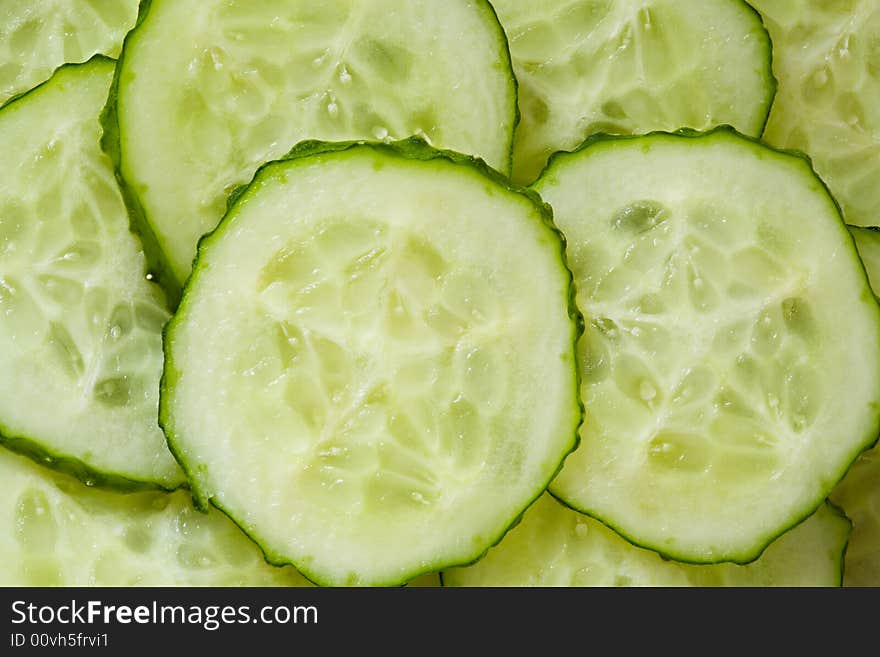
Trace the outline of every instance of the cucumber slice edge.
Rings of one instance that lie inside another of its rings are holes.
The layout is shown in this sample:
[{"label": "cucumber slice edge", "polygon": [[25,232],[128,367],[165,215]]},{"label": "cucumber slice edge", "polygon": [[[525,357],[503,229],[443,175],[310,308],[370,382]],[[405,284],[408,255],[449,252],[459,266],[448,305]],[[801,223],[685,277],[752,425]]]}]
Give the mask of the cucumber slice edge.
[{"label": "cucumber slice edge", "polygon": [[148,220],[146,212],[134,190],[129,186],[123,173],[124,161],[121,146],[118,103],[121,66],[127,51],[127,46],[130,39],[135,39],[142,24],[146,21],[153,0],[141,0],[136,23],[126,35],[116,64],[107,102],[100,116],[100,121],[103,131],[101,147],[111,160],[115,177],[123,198],[129,217],[131,230],[142,243],[147,262],[150,278],[164,290],[170,310],[175,310],[180,302],[182,287],[175,276],[172,268],[160,245],[159,241]]},{"label": "cucumber slice edge", "polygon": [[[97,468],[76,457],[66,453],[57,452],[44,446],[40,442],[11,430],[0,422],[0,447],[25,457],[39,465],[73,477],[87,486],[118,491],[123,493],[160,490],[168,493],[188,488],[188,482],[182,478],[175,484],[171,480],[151,479],[139,479],[115,472]],[[96,53],[82,62],[67,62],[57,67],[47,79],[34,87],[13,96],[0,105],[0,111],[6,110],[16,103],[25,101],[55,83],[58,75],[70,70],[84,68],[100,63],[115,68],[116,60],[101,53]],[[137,240],[138,235],[133,226],[130,227]],[[153,0],[142,0],[147,4]]]},{"label": "cucumber slice edge", "polygon": [[[238,204],[246,199],[266,172],[276,166],[300,159],[364,148],[375,150],[406,160],[445,160],[459,166],[470,167],[504,188],[529,200],[540,216],[543,226],[553,234],[560,244],[560,265],[564,268],[568,290],[567,313],[574,327],[572,333],[572,349],[574,354],[584,329],[584,318],[577,305],[573,274],[568,266],[565,236],[554,223],[552,209],[534,190],[518,185],[477,157],[431,146],[422,138],[415,136],[392,142],[361,140],[334,142],[307,140],[299,143],[283,158],[265,163],[258,168],[250,182],[233,190],[228,197],[226,211],[216,228],[200,238],[192,273],[182,289],[178,309],[163,329],[164,366],[160,381],[159,424],[165,434],[168,448],[186,475],[196,508],[206,512],[211,506],[221,511],[257,545],[268,563],[277,566],[292,566],[305,578],[320,586],[332,584],[310,570],[266,548],[261,540],[215,498],[203,490],[191,464],[178,447],[168,402],[170,390],[181,375],[175,367],[170,352],[171,335],[185,314],[188,292],[198,280],[200,269],[197,265],[211,241],[225,230]],[[586,411],[580,395],[581,373],[575,366],[573,373],[577,419],[570,444],[556,468],[543,485],[517,514],[504,524],[504,528],[491,544],[466,560],[457,559],[449,563],[437,562],[416,573],[410,573],[406,580],[439,571],[441,584],[443,569],[477,562],[513,528],[519,523],[527,510],[538,500],[561,470],[568,455],[580,446],[580,430]],[[384,585],[399,586],[400,582],[395,581]]]},{"label": "cucumber slice edge", "polygon": [[[623,135],[599,133],[590,136],[577,147],[569,151],[558,151],[551,156],[541,174],[529,187],[535,188],[545,181],[545,176],[552,180],[552,169],[555,163],[594,147],[627,141],[641,140],[645,142],[643,148],[650,149],[649,139],[680,138],[697,139],[707,137],[733,138],[747,142],[752,149],[759,149],[772,155],[786,157],[802,168],[818,183],[822,193],[829,202],[838,221],[838,228],[848,236],[845,241],[850,247],[850,254],[858,263],[864,275],[864,287],[860,298],[874,309],[876,328],[880,339],[880,300],[874,294],[869,282],[866,269],[856,246],[855,239],[845,219],[839,202],[814,167],[811,157],[801,150],[779,148],[764,142],[761,138],[745,135],[732,126],[725,124],[702,131],[685,128],[675,131],[653,131],[645,134]],[[697,560],[676,552],[664,550],[655,545],[646,545],[631,537],[614,523],[597,512],[576,506],[555,493],[552,480],[547,490],[558,501],[573,510],[597,520],[636,546],[656,552],[666,559],[697,565],[708,565],[726,563],[745,565],[756,561],[775,540],[810,517],[828,498],[862,454],[880,444],[880,402],[870,402],[869,407],[873,412],[873,422],[862,443],[838,478],[824,490],[820,492],[815,502],[776,533],[762,539],[755,550],[751,550],[741,555],[731,555],[712,560]],[[843,510],[835,506],[838,512],[851,523]],[[880,227],[874,227],[876,231],[880,232]]]},{"label": "cucumber slice edge", "polygon": [[122,493],[161,490],[169,493],[189,487],[185,480],[177,484],[170,483],[159,480],[138,480],[119,473],[96,469],[78,458],[69,455],[54,452],[27,437],[13,435],[0,424],[0,447],[26,457],[37,464],[73,477],[87,486],[118,491]]}]

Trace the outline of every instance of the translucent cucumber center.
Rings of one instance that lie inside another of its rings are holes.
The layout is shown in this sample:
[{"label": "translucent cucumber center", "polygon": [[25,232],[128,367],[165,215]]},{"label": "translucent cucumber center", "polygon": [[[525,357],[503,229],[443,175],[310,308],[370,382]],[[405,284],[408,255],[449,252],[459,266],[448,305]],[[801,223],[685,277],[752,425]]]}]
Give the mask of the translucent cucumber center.
[{"label": "translucent cucumber center", "polygon": [[242,352],[236,370],[261,382],[253,391],[268,391],[287,407],[285,438],[299,462],[298,486],[329,491],[327,503],[340,510],[360,509],[383,514],[398,508],[434,506],[481,474],[494,438],[505,427],[502,401],[510,372],[496,346],[503,338],[506,318],[490,279],[474,267],[454,266],[416,233],[380,221],[337,219],[328,221],[307,237],[291,241],[276,253],[261,270],[256,289],[262,314],[259,351]]},{"label": "translucent cucumber center", "polygon": [[[443,135],[431,102],[416,96],[404,106],[393,98],[382,98],[388,85],[412,85],[423,71],[413,71],[417,54],[410,51],[401,33],[372,34],[359,28],[367,12],[350,3],[335,3],[331,6],[292,2],[280,14],[276,5],[256,9],[249,3],[225,3],[217,7],[208,24],[223,27],[219,35],[214,29],[195,35],[189,61],[182,70],[181,93],[175,96],[178,124],[184,128],[179,135],[183,152],[197,154],[216,181],[201,199],[202,206],[213,214],[212,221],[221,216],[228,191],[248,178],[255,164],[276,157],[280,139],[282,148],[290,148],[297,141],[306,137],[339,140],[357,137],[385,140],[416,134],[443,144]],[[266,57],[268,47],[278,56]],[[291,122],[299,126],[291,136]]]},{"label": "translucent cucumber center", "polygon": [[608,218],[614,251],[589,243],[573,250],[572,265],[579,274],[579,300],[587,316],[586,331],[578,346],[583,376],[582,395],[594,418],[585,424],[585,432],[630,436],[638,446],[631,459],[657,476],[714,482],[727,487],[749,486],[749,481],[772,479],[777,468],[784,466],[800,435],[809,430],[820,413],[826,391],[810,357],[822,338],[807,294],[808,272],[798,272],[784,256],[791,245],[773,232],[771,219],[759,224],[755,235],[734,227],[748,225],[707,202],[693,200],[674,207],[647,199],[622,207]]},{"label": "translucent cucumber center", "polygon": [[[128,227],[117,219],[124,214],[124,207],[107,162],[84,143],[81,149],[70,135],[63,141],[50,140],[24,164],[20,173],[26,180],[40,180],[39,191],[26,184],[15,189],[32,189],[31,194],[0,197],[0,330],[30,365],[26,366],[48,380],[61,378],[70,389],[78,390],[84,409],[93,401],[107,407],[122,407],[138,400],[155,397],[156,363],[161,329],[167,317],[159,295],[149,295],[149,286],[144,282],[136,295],[126,292],[123,283],[117,280],[116,256],[106,250],[116,232],[125,241]],[[137,279],[138,271],[131,272],[127,284]],[[82,176],[70,177],[71,170],[78,170]]]}]

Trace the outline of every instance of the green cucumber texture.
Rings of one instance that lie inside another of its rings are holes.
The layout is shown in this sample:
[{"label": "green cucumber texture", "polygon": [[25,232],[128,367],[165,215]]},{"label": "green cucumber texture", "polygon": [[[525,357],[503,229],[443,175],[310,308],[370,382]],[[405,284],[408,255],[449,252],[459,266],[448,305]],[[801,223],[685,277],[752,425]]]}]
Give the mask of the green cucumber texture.
[{"label": "green cucumber texture", "polygon": [[58,67],[66,63],[82,63],[99,53],[113,58],[118,56],[126,32],[134,25],[138,10],[138,0],[1,0],[0,5],[0,105],[46,81]]},{"label": "green cucumber texture", "polygon": [[126,586],[305,586],[310,584],[292,568],[277,568],[266,563],[258,548],[217,510],[206,515],[195,510],[188,491],[169,493],[149,491],[124,494],[88,487],[68,476],[45,468],[0,448],[0,473],[4,486],[4,500],[0,507],[0,586],[30,587],[35,586],[117,587]]},{"label": "green cucumber texture", "polygon": [[175,488],[185,481],[169,451],[157,422],[158,386],[162,365],[161,331],[169,316],[162,291],[145,279],[145,261],[140,245],[130,231],[128,217],[109,160],[100,148],[100,116],[114,72],[114,61],[99,56],[84,64],[63,66],[48,82],[0,109],[0,443],[72,473],[92,483],[132,487],[147,486]]},{"label": "green cucumber texture", "polygon": [[572,149],[593,133],[631,134],[686,128],[702,130],[726,123],[753,137],[761,135],[776,88],[771,69],[771,43],[758,15],[746,2],[735,0],[492,0],[509,37],[512,60],[519,84],[520,122],[516,129],[514,149],[514,179],[525,184],[535,181],[553,151]]},{"label": "green cucumber texture", "polygon": [[392,140],[418,135],[438,146],[477,155],[502,172],[509,172],[516,107],[516,88],[504,33],[487,0],[415,0],[404,3],[388,0],[340,0],[318,3],[301,0],[154,0],[144,3],[137,27],[127,36],[106,118],[107,144],[150,245],[151,265],[174,298],[190,273],[198,239],[218,225],[230,190],[248,181],[261,163],[281,157],[302,140]]},{"label": "green cucumber texture", "polygon": [[797,149],[809,154],[818,173],[828,185],[841,206],[847,223],[862,226],[873,226],[880,223],[880,103],[876,102],[880,95],[880,5],[874,0],[753,0],[752,4],[762,13],[774,45],[774,72],[780,84],[764,135],[765,140],[777,147]]},{"label": "green cucumber texture", "polygon": [[824,504],[809,518],[773,542],[758,560],[748,564],[691,565],[663,559],[657,553],[634,546],[601,523],[562,505],[550,495],[545,495],[527,510],[521,522],[479,562],[468,567],[446,570],[442,575],[444,586],[522,586],[731,587],[836,587],[841,585],[844,555],[851,526],[849,520],[831,505]]},{"label": "green cucumber texture", "polygon": [[308,144],[296,150],[289,159],[266,165],[233,204],[217,230],[201,242],[197,263],[165,338],[166,362],[160,405],[161,423],[202,504],[212,503],[233,517],[276,563],[292,563],[314,582],[332,585],[398,585],[425,572],[473,560],[501,537],[529,503],[541,494],[575,444],[582,411],[578,398],[574,347],[580,328],[561,238],[544,203],[471,157],[434,150],[416,139],[396,144]]},{"label": "green cucumber texture", "polygon": [[696,563],[754,561],[775,538],[814,512],[860,453],[876,440],[880,418],[880,312],[851,238],[830,195],[805,158],[775,150],[726,128],[705,133],[657,134],[628,138],[596,138],[576,152],[557,156],[534,187],[550,205],[568,241],[568,252],[586,328],[579,350],[583,402],[588,410],[580,443],[549,490],[574,508],[604,521],[633,542],[674,559]]}]

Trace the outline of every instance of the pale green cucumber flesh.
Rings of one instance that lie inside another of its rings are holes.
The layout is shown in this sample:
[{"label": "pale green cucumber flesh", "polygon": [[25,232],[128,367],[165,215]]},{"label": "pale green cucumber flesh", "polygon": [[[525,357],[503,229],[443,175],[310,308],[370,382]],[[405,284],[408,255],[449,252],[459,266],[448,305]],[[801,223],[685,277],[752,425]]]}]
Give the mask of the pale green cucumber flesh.
[{"label": "pale green cucumber flesh", "polygon": [[872,226],[880,223],[880,103],[876,102],[880,95],[880,5],[874,0],[802,0],[797,2],[774,0],[753,0],[752,4],[762,13],[774,44],[774,70],[779,86],[764,135],[765,140],[777,147],[801,150],[810,156],[818,173],[825,181],[840,204],[847,222],[858,226]]},{"label": "pale green cucumber flesh", "polygon": [[511,54],[518,81],[521,119],[514,137],[514,179],[525,184],[536,180],[551,153],[574,148],[594,133],[634,134],[657,130],[706,129],[726,123],[751,136],[760,136],[776,89],[771,69],[771,42],[756,12],[740,0],[492,0],[509,37]]},{"label": "pale green cucumber flesh", "polygon": [[157,422],[158,386],[162,365],[161,329],[169,316],[161,290],[145,279],[143,252],[129,229],[129,221],[108,159],[101,150],[99,117],[115,70],[113,61],[98,56],[85,64],[63,66],[48,82],[5,106],[0,113],[0,441],[14,449],[67,470],[92,483],[135,487],[144,485],[174,488],[184,483],[183,475],[168,450]]},{"label": "pale green cucumber flesh", "polygon": [[23,458],[0,448],[0,476],[4,485],[4,500],[0,507],[0,586],[302,586],[310,584],[292,568],[280,568],[267,564],[258,548],[223,515],[215,510],[206,515],[195,510],[189,492],[139,492],[123,494],[88,487],[69,477],[34,464]]},{"label": "pale green cucumber flesh", "polygon": [[876,295],[880,288],[880,228],[874,227],[862,227],[850,226],[850,232],[852,233],[859,254],[865,267],[872,289]]},{"label": "pale green cucumber flesh", "polygon": [[727,564],[707,565],[685,564],[663,559],[655,552],[636,547],[599,522],[566,507],[549,495],[545,495],[526,511],[521,522],[479,562],[467,567],[447,570],[442,573],[443,586],[567,586],[758,587],[781,586],[833,587],[841,585],[843,560],[851,525],[845,516],[828,504],[824,504],[809,518],[773,542],[758,560],[746,565]]},{"label": "pale green cucumber flesh", "polygon": [[97,53],[116,58],[120,50],[125,33],[134,25],[138,10],[138,0],[4,0],[0,5],[0,106],[11,98],[33,88],[50,78],[55,69],[66,63],[84,62]]},{"label": "pale green cucumber flesh", "polygon": [[205,238],[178,312],[168,325],[160,417],[172,448],[187,472],[197,497],[226,511],[262,547],[272,563],[291,563],[315,582],[333,585],[397,585],[423,573],[470,561],[493,545],[557,472],[564,456],[574,448],[582,411],[578,398],[574,347],[580,327],[560,237],[538,197],[516,188],[474,160],[411,142],[392,145],[313,145],[287,160],[263,167],[214,233]]},{"label": "pale green cucumber flesh", "polygon": [[[874,587],[880,586],[880,551],[876,548],[880,542],[880,449],[876,446],[861,455],[832,493],[830,498],[842,507],[853,522],[853,529],[846,555],[844,582],[845,586]],[[875,295],[880,289],[880,229],[851,227],[859,253],[864,264]]]},{"label": "pale green cucumber flesh", "polygon": [[217,225],[231,190],[248,181],[261,163],[281,157],[302,140],[399,139],[417,134],[436,145],[479,156],[501,171],[509,171],[516,106],[516,88],[503,31],[487,1],[453,0],[448,1],[340,0],[320,4],[304,1],[153,0],[125,41],[107,128],[119,150],[114,156],[132,199],[139,207],[158,249],[154,266],[164,275],[173,295],[189,275],[198,239]]},{"label": "pale green cucumber flesh", "polygon": [[595,516],[637,544],[684,562],[751,561],[776,537],[814,511],[858,456],[877,437],[880,408],[880,312],[851,238],[830,195],[804,158],[776,151],[725,128],[702,134],[656,134],[635,138],[597,138],[576,153],[557,156],[534,187],[554,209],[555,220],[567,236],[569,261],[587,327],[579,345],[582,399],[587,409],[579,449],[569,457],[550,491],[576,509]]}]

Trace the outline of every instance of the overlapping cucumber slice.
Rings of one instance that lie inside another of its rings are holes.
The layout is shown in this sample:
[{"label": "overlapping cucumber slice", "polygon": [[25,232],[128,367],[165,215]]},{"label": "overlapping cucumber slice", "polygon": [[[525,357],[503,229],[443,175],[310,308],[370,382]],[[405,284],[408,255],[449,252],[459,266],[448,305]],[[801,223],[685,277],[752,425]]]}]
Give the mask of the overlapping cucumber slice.
[{"label": "overlapping cucumber slice", "polygon": [[580,327],[559,235],[538,197],[515,188],[475,160],[410,141],[393,145],[307,145],[286,160],[263,167],[214,233],[202,242],[194,272],[166,335],[166,364],[160,408],[163,427],[200,500],[221,507],[259,543],[273,562],[292,563],[314,582],[336,585],[398,585],[422,573],[473,560],[499,539],[529,503],[540,495],[574,444],[582,413],[578,398],[574,347]]},{"label": "overlapping cucumber slice", "polygon": [[727,123],[754,137],[761,135],[776,85],[771,72],[771,43],[758,15],[744,1],[729,0],[492,0],[508,35],[513,62],[519,85],[519,106],[522,117],[515,134],[514,178],[526,184],[535,180],[552,152],[574,148],[590,135],[599,132],[625,134],[684,128],[705,129]]},{"label": "overlapping cucumber slice", "polygon": [[[880,487],[880,448],[876,447],[862,454],[832,494],[831,499],[842,507],[853,522],[854,527],[847,552],[844,585],[849,586],[872,587],[880,586]],[[880,289],[880,229],[851,227],[856,244],[875,293]]]},{"label": "overlapping cucumber slice", "polygon": [[189,493],[138,492],[126,494],[91,488],[68,476],[40,466],[0,448],[0,474],[4,487],[3,502],[0,506],[0,561],[0,586],[303,586],[309,583],[292,568],[277,568],[266,563],[257,547],[217,510],[206,515],[195,510]]},{"label": "overlapping cucumber slice", "polygon": [[184,481],[157,424],[158,384],[162,366],[161,330],[169,315],[160,289],[145,279],[145,261],[140,244],[130,232],[128,216],[108,158],[101,150],[99,117],[113,77],[114,62],[98,57],[85,64],[64,66],[46,83],[0,110],[0,443],[73,472],[90,483],[176,487]]},{"label": "overlapping cucumber slice", "polygon": [[774,52],[773,68],[780,84],[764,136],[774,146],[803,150],[810,155],[818,172],[830,187],[841,206],[848,223],[863,226],[880,224],[880,105],[877,101],[880,96],[880,4],[873,0],[754,0],[752,4],[762,13],[773,40]]},{"label": "overlapping cucumber slice", "polygon": [[580,448],[569,457],[550,491],[572,506],[607,523],[635,543],[679,560],[700,563],[754,560],[773,539],[815,511],[858,455],[876,440],[880,407],[880,313],[852,240],[831,197],[805,159],[771,149],[726,129],[699,135],[656,134],[637,138],[597,139],[575,153],[557,156],[535,187],[551,205],[568,241],[568,251],[586,327],[579,351],[586,415]]},{"label": "overlapping cucumber slice", "polygon": [[549,495],[545,495],[526,511],[521,522],[481,560],[472,566],[443,571],[443,583],[447,586],[721,586],[727,587],[806,586],[840,586],[842,577],[843,557],[851,527],[849,520],[838,510],[828,504],[822,505],[814,515],[772,543],[759,559],[749,564],[690,565],[662,559],[657,553],[634,546],[598,521],[565,507]]},{"label": "overlapping cucumber slice", "polygon": [[872,289],[876,294],[880,289],[880,228],[876,227],[859,227],[851,226],[850,229],[856,244],[857,249],[865,267]]},{"label": "overlapping cucumber slice", "polygon": [[516,110],[515,84],[504,34],[487,0],[409,0],[336,0],[318,3],[305,0],[154,0],[125,41],[113,104],[108,115],[108,148],[114,153],[133,202],[142,208],[159,277],[174,295],[189,274],[198,238],[215,227],[223,213],[230,189],[248,182],[259,164],[282,156],[303,139],[398,139],[417,134],[438,146],[477,155],[501,171],[508,172]]},{"label": "overlapping cucumber slice", "polygon": [[126,32],[134,25],[138,10],[138,0],[4,0],[0,5],[0,106],[13,96],[24,92],[47,80],[56,68],[66,63],[84,62],[97,53],[113,57],[118,55]]},{"label": "overlapping cucumber slice", "polygon": [[845,586],[874,587],[880,586],[880,551],[877,546],[880,541],[880,450],[875,447],[862,455],[854,464],[843,480],[832,493],[831,499],[842,507],[853,523],[853,531],[846,554],[844,582]]}]

